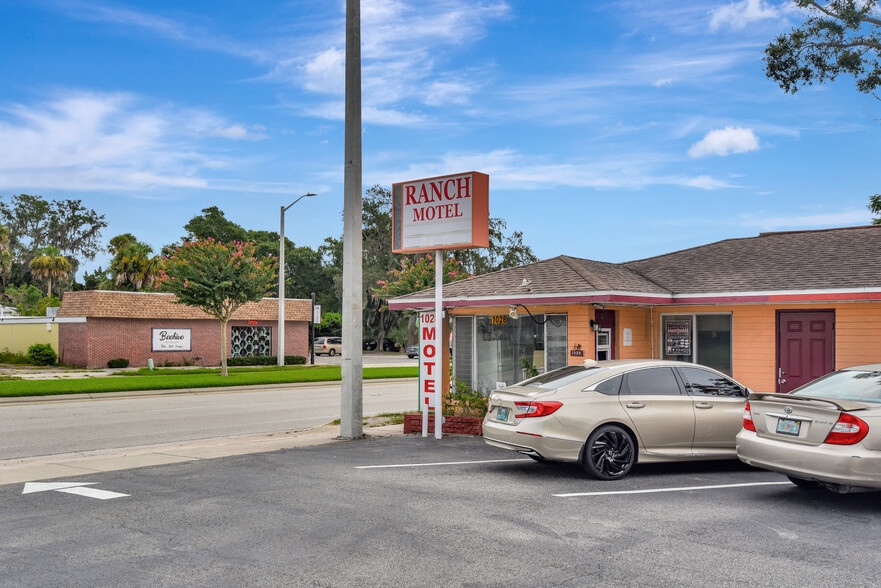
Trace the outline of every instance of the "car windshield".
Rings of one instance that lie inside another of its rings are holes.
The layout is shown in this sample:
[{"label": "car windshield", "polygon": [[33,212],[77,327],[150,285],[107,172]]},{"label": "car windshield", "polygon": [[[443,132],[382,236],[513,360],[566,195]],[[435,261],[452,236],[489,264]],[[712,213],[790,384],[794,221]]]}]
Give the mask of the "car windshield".
[{"label": "car windshield", "polygon": [[877,403],[881,403],[881,371],[868,371],[842,370],[828,375],[805,385],[792,392],[793,395],[798,395]]},{"label": "car windshield", "polygon": [[602,367],[567,366],[535,377],[515,384],[515,386],[525,386],[542,388],[547,389],[555,389],[591,376],[607,369]]}]

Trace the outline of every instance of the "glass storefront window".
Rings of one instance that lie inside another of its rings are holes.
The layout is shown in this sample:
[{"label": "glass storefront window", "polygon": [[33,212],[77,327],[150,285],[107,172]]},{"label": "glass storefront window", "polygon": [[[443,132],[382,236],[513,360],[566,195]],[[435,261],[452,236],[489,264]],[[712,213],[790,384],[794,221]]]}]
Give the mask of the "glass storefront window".
[{"label": "glass storefront window", "polygon": [[666,315],[662,316],[661,335],[661,358],[670,360],[693,362],[713,368],[730,376],[732,371],[732,314],[693,314],[691,315]]},{"label": "glass storefront window", "polygon": [[515,320],[505,315],[499,316],[455,317],[453,350],[454,360],[453,373],[454,377],[483,392],[488,392],[501,383],[511,385],[530,377],[523,364],[536,368],[540,373],[567,365],[568,327],[566,315],[537,315],[533,319],[526,315]]}]

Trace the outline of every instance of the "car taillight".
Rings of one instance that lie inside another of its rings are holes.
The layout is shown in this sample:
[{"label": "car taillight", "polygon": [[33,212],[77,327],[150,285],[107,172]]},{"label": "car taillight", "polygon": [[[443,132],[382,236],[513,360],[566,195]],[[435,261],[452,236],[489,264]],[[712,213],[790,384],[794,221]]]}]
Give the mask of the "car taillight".
[{"label": "car taillight", "polygon": [[545,416],[551,414],[561,407],[563,403],[557,402],[543,402],[535,401],[533,402],[515,402],[515,406],[522,412],[514,415],[515,418],[524,418]]},{"label": "car taillight", "polygon": [[867,434],[869,429],[867,423],[860,419],[852,415],[846,413],[842,413],[823,443],[843,445],[850,445],[860,442]]},{"label": "car taillight", "polygon": [[743,415],[743,429],[756,432],[751,413],[750,406],[749,402],[747,401],[744,408]]}]

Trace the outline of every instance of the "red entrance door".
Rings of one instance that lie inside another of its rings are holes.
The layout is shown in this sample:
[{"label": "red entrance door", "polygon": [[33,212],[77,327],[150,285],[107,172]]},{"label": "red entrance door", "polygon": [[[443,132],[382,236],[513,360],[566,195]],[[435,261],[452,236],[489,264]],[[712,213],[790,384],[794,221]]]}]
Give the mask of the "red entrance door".
[{"label": "red entrance door", "polygon": [[778,353],[777,392],[786,393],[819,377],[834,371],[835,367],[834,346],[834,311],[778,311]]}]

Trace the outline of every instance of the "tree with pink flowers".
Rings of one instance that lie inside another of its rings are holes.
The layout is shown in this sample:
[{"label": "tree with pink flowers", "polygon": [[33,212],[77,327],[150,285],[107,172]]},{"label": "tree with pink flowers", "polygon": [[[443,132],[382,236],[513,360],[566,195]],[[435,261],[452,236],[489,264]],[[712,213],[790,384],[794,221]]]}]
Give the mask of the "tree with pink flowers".
[{"label": "tree with pink flowers", "polygon": [[246,303],[259,301],[277,285],[277,257],[256,259],[254,243],[234,241],[226,244],[209,238],[171,247],[164,259],[164,268],[160,273],[158,284],[159,289],[175,294],[177,303],[193,306],[218,319],[221,323],[221,376],[228,376],[226,334],[228,321],[236,310]]}]

